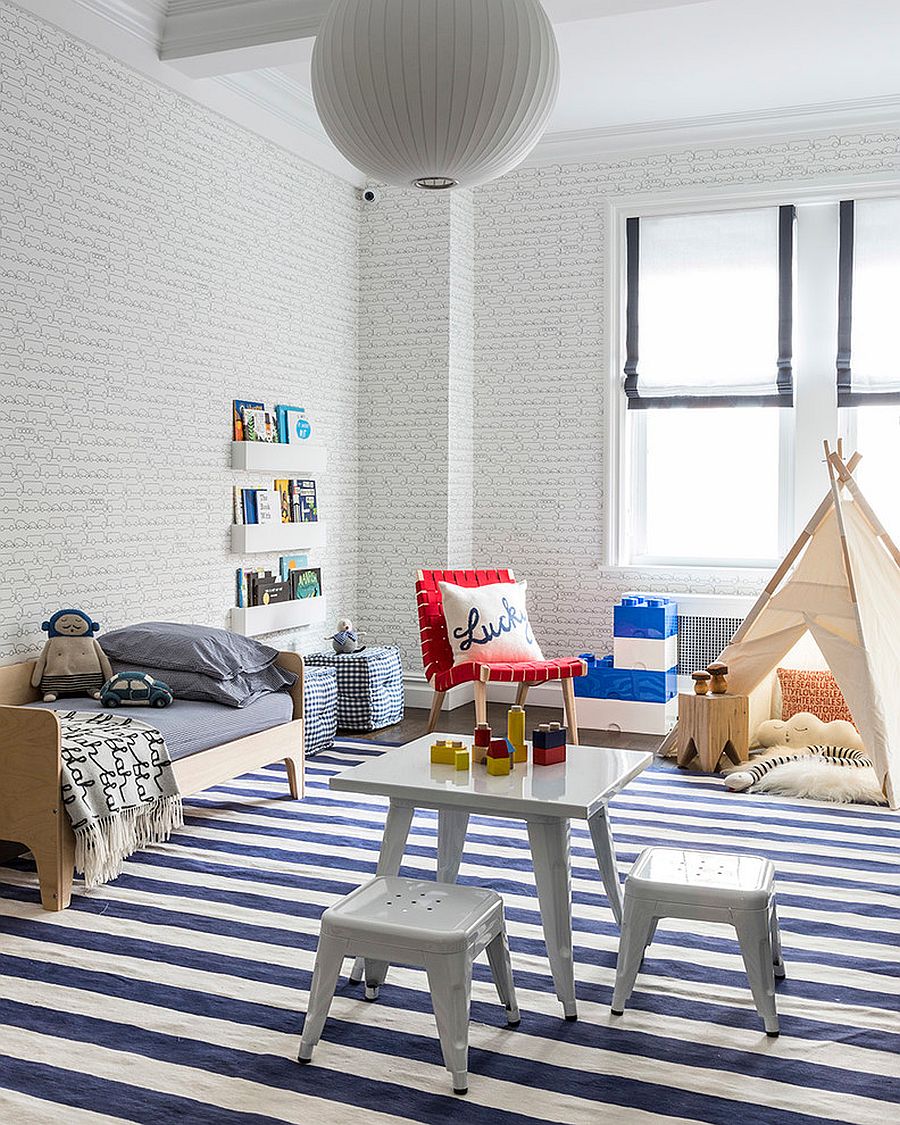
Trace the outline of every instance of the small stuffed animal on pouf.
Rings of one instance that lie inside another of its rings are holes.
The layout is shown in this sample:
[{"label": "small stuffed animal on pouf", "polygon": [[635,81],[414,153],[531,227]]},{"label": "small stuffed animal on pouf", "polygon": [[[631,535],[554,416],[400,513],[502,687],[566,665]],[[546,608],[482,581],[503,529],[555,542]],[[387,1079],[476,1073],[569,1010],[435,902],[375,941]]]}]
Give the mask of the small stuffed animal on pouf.
[{"label": "small stuffed animal on pouf", "polygon": [[40,656],[36,663],[32,678],[32,686],[40,690],[46,703],[54,701],[60,696],[86,695],[99,700],[101,687],[113,674],[108,658],[92,635],[101,627],[79,609],[64,609],[53,614],[49,620],[42,623],[41,628],[48,633],[48,639]]},{"label": "small stuffed animal on pouf", "polygon": [[331,639],[334,651],[338,654],[352,654],[363,650],[366,646],[360,643],[360,635],[353,627],[352,622],[348,619],[342,619],[338,622],[336,634],[326,639]]}]

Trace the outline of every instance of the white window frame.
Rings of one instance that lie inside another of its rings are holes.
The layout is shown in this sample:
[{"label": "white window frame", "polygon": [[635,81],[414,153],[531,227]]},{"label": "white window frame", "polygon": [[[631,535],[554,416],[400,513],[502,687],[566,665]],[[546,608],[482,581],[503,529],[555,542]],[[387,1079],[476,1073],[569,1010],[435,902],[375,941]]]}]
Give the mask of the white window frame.
[{"label": "white window frame", "polygon": [[[607,320],[609,326],[605,461],[605,564],[619,570],[655,571],[676,566],[711,572],[776,566],[827,491],[822,443],[825,438],[844,437],[851,447],[856,421],[852,409],[837,409],[836,386],[838,205],[840,200],[900,196],[900,179],[881,183],[855,185],[837,181],[810,186],[780,185],[749,193],[743,190],[615,199],[608,204],[609,258]],[[784,203],[797,204],[794,340],[794,408],[760,407],[777,410],[780,417],[779,532],[779,559],[747,559],[638,556],[634,550],[632,530],[642,515],[637,511],[645,432],[644,411],[628,411],[621,381],[625,358],[625,223],[628,215],[683,214],[776,205]]]}]

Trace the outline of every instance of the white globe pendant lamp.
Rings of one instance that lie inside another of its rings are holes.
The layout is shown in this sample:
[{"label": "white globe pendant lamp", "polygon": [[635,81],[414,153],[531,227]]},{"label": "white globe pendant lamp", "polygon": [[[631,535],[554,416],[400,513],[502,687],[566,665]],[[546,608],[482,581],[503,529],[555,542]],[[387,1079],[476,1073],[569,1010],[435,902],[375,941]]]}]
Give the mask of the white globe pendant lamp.
[{"label": "white globe pendant lamp", "polygon": [[553,28],[539,0],[334,0],[317,34],[312,60],[312,86],[315,103],[325,130],[339,151],[367,176],[392,185],[438,189],[473,186],[501,176],[521,162],[538,143],[556,101],[559,83],[559,56]]}]

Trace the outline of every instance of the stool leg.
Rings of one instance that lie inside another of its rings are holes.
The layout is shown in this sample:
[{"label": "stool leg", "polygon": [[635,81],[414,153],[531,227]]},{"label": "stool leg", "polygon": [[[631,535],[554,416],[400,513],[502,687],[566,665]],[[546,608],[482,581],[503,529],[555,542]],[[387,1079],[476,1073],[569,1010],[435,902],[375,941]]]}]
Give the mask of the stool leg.
[{"label": "stool leg", "polygon": [[323,934],[320,938],[298,1058],[301,1063],[309,1062],[321,1035],[337,984],[344,956],[344,942],[331,940]]},{"label": "stool leg", "polygon": [[759,910],[732,911],[732,916],[751,990],[758,1012],[763,1019],[767,1036],[778,1036],[779,1029],[774,990],[774,954],[772,945],[770,911],[766,908]]},{"label": "stool leg", "polygon": [[471,988],[471,963],[466,955],[429,955],[426,961],[426,969],[432,998],[433,1008],[445,1065],[452,1077],[454,1093],[465,1094],[468,1089],[468,1030]]},{"label": "stool leg", "polygon": [[627,893],[626,883],[625,905],[620,935],[614,992],[611,1007],[613,1014],[622,1014],[625,1004],[631,995],[644,955],[644,951],[655,933],[657,917],[655,902],[635,898]]},{"label": "stool leg", "polygon": [[365,958],[364,963],[365,997],[367,1001],[374,1001],[378,999],[380,987],[384,982],[388,968],[389,962]]},{"label": "stool leg", "polygon": [[775,976],[780,979],[784,978],[786,974],[782,952],[780,931],[777,914],[777,910],[773,899],[770,909],[770,928],[772,948],[772,957]]},{"label": "stool leg", "polygon": [[502,929],[491,941],[486,948],[487,955],[495,985],[501,1002],[506,1008],[508,1025],[515,1026],[520,1023],[520,1016],[513,979],[507,933],[504,922]]}]

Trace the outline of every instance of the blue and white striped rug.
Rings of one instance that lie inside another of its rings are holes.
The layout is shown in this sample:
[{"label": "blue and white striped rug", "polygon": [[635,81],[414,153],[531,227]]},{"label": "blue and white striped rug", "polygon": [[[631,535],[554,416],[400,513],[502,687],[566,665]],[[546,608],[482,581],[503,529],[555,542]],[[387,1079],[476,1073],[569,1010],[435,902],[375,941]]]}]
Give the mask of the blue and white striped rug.
[{"label": "blue and white striped rug", "polygon": [[[28,863],[0,868],[0,1120],[4,1124],[144,1122],[192,1125],[340,1125],[411,1121],[517,1125],[538,1121],[585,1123],[703,1122],[780,1125],[833,1121],[882,1124],[899,1119],[900,819],[889,811],[724,794],[719,780],[656,769],[636,780],[613,803],[613,818],[623,873],[644,845],[662,842],[763,853],[776,862],[788,979],[778,989],[782,1036],[766,1039],[750,999],[735,942],[722,928],[675,923],[661,924],[625,1016],[609,1015],[617,939],[584,826],[573,825],[575,938],[580,1020],[566,1024],[551,990],[524,833],[514,822],[473,819],[460,879],[494,887],[505,896],[522,1020],[519,1030],[507,1030],[485,967],[477,964],[472,1011],[469,1096],[454,1099],[441,1060],[422,972],[393,968],[378,1004],[365,1004],[358,989],[342,983],[312,1066],[300,1068],[295,1061],[322,909],[374,873],[385,805],[328,791],[328,777],[378,750],[346,744],[309,762],[307,799],[291,803],[279,769],[263,770],[188,801],[186,827],[169,844],[133,858],[122,878],[56,914],[42,912]],[[415,818],[404,870],[411,875],[435,870],[435,816],[424,812]]]}]

